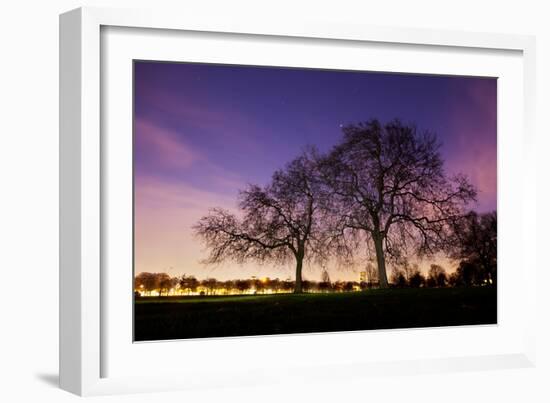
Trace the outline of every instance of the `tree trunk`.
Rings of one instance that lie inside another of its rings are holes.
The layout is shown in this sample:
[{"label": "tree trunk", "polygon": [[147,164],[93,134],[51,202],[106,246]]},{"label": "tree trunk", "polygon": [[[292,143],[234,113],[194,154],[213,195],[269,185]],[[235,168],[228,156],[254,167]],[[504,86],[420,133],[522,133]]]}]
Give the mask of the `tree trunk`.
[{"label": "tree trunk", "polygon": [[294,293],[302,293],[302,274],[303,256],[296,256],[296,267],[295,282]]},{"label": "tree trunk", "polygon": [[386,271],[384,250],[383,249],[383,238],[379,232],[373,232],[373,238],[375,246],[376,255],[378,268],[379,278],[379,284],[380,288],[388,288],[388,283]]}]

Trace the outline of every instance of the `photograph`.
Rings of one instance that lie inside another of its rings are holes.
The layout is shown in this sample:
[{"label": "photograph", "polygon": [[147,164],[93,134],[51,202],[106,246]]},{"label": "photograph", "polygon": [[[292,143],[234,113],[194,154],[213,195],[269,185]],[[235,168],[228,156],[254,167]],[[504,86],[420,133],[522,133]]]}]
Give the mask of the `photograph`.
[{"label": "photograph", "polygon": [[497,78],[279,66],[264,66],[133,60],[133,229],[133,273],[133,342],[187,339],[485,325],[497,325]]}]

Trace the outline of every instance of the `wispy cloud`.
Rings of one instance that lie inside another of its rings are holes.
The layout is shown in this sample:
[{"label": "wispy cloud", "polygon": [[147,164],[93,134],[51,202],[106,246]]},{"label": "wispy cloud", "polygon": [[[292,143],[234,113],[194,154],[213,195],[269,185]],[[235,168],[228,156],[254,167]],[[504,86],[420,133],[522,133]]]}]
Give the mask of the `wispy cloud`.
[{"label": "wispy cloud", "polygon": [[158,87],[150,87],[144,83],[140,83],[142,96],[140,100],[149,106],[149,112],[155,111],[155,118],[162,116],[165,121],[174,123],[207,133],[217,133],[218,135],[209,139],[213,141],[229,142],[236,144],[245,152],[261,152],[265,148],[260,140],[262,134],[268,129],[253,117],[228,105],[222,105],[210,102],[196,97],[191,99],[180,93],[175,94]]},{"label": "wispy cloud", "polygon": [[246,185],[241,175],[233,172],[213,161],[206,155],[189,144],[184,140],[185,134],[172,129],[163,128],[143,118],[136,118],[134,127],[135,133],[135,139],[136,177],[161,177],[164,181],[169,178],[173,181],[178,182],[180,186],[188,182],[194,182],[215,189],[223,189],[227,192],[235,193]]},{"label": "wispy cloud", "polygon": [[182,142],[178,138],[173,131],[161,128],[143,119],[137,118],[134,123],[134,127],[137,151],[146,157],[167,168],[184,168],[188,167],[201,158],[198,153]]},{"label": "wispy cloud", "polygon": [[151,210],[157,210],[170,209],[172,212],[177,211],[181,211],[188,215],[192,212],[199,214],[206,213],[208,209],[215,206],[219,206],[230,209],[234,209],[235,199],[223,193],[219,193],[212,191],[206,191],[187,184],[164,180],[157,177],[143,175],[136,178],[135,187],[136,209]]}]

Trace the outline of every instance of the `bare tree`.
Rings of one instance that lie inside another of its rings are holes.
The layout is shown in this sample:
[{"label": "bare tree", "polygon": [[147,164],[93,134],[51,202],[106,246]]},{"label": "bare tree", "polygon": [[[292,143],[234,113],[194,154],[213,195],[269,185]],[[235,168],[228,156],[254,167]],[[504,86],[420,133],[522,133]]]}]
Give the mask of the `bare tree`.
[{"label": "bare tree", "polygon": [[448,279],[447,275],[444,269],[440,265],[436,264],[431,264],[430,268],[428,272],[427,285],[431,287],[443,287],[447,285]]},{"label": "bare tree", "polygon": [[321,275],[321,280],[318,284],[318,290],[322,292],[326,292],[330,290],[332,285],[330,277],[328,271],[324,268]]},{"label": "bare tree", "polygon": [[285,280],[281,282],[282,289],[287,292],[291,292],[293,290],[295,286],[294,282],[288,279],[285,279]]},{"label": "bare tree", "polygon": [[320,216],[325,209],[320,208],[327,200],[317,175],[317,158],[314,150],[310,150],[286,165],[284,169],[275,172],[270,183],[264,187],[252,185],[240,193],[239,207],[243,214],[242,220],[222,209],[214,209],[193,227],[196,235],[202,240],[211,253],[205,262],[211,264],[219,263],[224,260],[232,260],[240,263],[250,260],[283,264],[293,260],[295,264],[295,284],[294,291],[298,293],[302,292],[302,272],[304,261],[310,259],[322,259],[324,255],[323,250],[319,247],[323,233],[322,227],[323,221]]},{"label": "bare tree", "polygon": [[354,287],[354,282],[350,281],[348,281],[344,283],[344,290],[345,292],[349,292],[353,291]]},{"label": "bare tree", "polygon": [[158,279],[156,273],[145,272],[141,272],[135,277],[134,284],[135,290],[141,293],[141,292],[151,294],[151,292],[158,288]]},{"label": "bare tree", "polygon": [[201,285],[206,288],[209,294],[212,295],[217,288],[218,286],[218,281],[214,278],[207,278],[203,280],[202,279]]},{"label": "bare tree", "polygon": [[462,260],[454,273],[452,273],[449,279],[450,284],[454,286],[462,286],[483,285],[484,281],[486,278],[485,274],[478,265],[467,260]]},{"label": "bare tree", "polygon": [[231,295],[233,291],[235,288],[235,281],[231,280],[227,280],[223,282],[223,288],[225,289],[225,293]]},{"label": "bare tree", "polygon": [[413,288],[418,288],[422,287],[425,283],[425,279],[421,272],[417,269],[411,276],[410,280],[409,281],[409,286]]},{"label": "bare tree", "polygon": [[379,282],[378,278],[378,274],[376,269],[372,262],[368,261],[365,267],[365,269],[367,278],[367,282],[371,287]]},{"label": "bare tree", "polygon": [[282,283],[280,279],[278,278],[274,278],[276,279],[271,279],[270,282],[269,286],[273,292],[277,293],[278,292],[282,289]]},{"label": "bare tree", "polygon": [[332,188],[340,216],[339,224],[342,230],[342,236],[364,236],[369,253],[374,248],[378,268],[380,287],[387,287],[386,259],[400,259],[403,251],[413,247],[419,255],[430,254],[443,248],[449,238],[448,234],[454,222],[462,217],[465,205],[474,200],[477,192],[464,176],[448,177],[444,171],[438,143],[435,136],[427,132],[421,133],[413,126],[407,126],[396,120],[383,125],[377,120],[371,120],[365,123],[343,127],[344,140],[333,149],[321,166],[322,175],[327,184]]},{"label": "bare tree", "polygon": [[248,281],[240,279],[235,281],[236,288],[241,292],[241,294],[248,290],[250,286]]},{"label": "bare tree", "polygon": [[464,260],[479,267],[481,275],[485,277],[483,280],[492,285],[496,285],[497,279],[497,213],[494,211],[489,213],[481,214],[470,212],[465,220],[460,221],[455,228],[455,233],[457,240],[454,244],[453,257]]},{"label": "bare tree", "polygon": [[266,288],[264,282],[260,279],[254,279],[252,282],[252,287],[254,291],[255,294],[262,293],[264,293]]},{"label": "bare tree", "polygon": [[415,273],[419,271],[418,265],[415,263],[411,265],[407,259],[401,259],[399,266],[402,271],[407,283],[409,283],[412,277]]},{"label": "bare tree", "polygon": [[159,297],[161,296],[163,291],[164,291],[167,296],[174,283],[173,279],[166,273],[156,273],[157,279],[157,284]]},{"label": "bare tree", "polygon": [[391,283],[396,287],[401,288],[407,287],[408,283],[406,276],[402,268],[397,266],[393,266],[390,279]]},{"label": "bare tree", "polygon": [[193,276],[188,276],[184,273],[179,279],[180,290],[183,292],[187,291],[188,294],[192,292],[196,292],[197,288],[200,284],[198,280]]}]

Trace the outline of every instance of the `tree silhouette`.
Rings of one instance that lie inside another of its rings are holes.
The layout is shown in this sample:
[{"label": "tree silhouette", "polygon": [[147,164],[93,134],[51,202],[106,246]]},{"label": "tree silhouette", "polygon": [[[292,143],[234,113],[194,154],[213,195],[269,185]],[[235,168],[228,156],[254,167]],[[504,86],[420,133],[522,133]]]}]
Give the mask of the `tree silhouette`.
[{"label": "tree silhouette", "polygon": [[252,283],[253,284],[253,288],[256,294],[257,293],[263,293],[265,290],[265,285],[263,281],[259,279],[254,279]]},{"label": "tree silhouette", "polygon": [[193,228],[195,233],[204,243],[211,252],[205,263],[214,264],[229,259],[240,263],[249,260],[283,264],[291,261],[295,261],[295,284],[294,291],[298,293],[302,292],[302,272],[304,260],[316,258],[321,260],[324,255],[320,244],[323,234],[321,214],[326,210],[321,207],[328,200],[317,177],[317,167],[315,151],[311,150],[290,162],[285,168],[274,173],[270,184],[264,187],[252,185],[240,193],[239,207],[243,215],[242,220],[222,209],[212,209],[209,215],[203,217]]},{"label": "tree silhouette", "polygon": [[378,278],[378,273],[375,267],[372,262],[369,261],[366,265],[365,268],[367,279],[367,283],[371,286],[372,286],[378,283],[379,279]]},{"label": "tree silhouette", "polygon": [[492,285],[496,285],[497,279],[497,216],[495,211],[483,214],[471,212],[467,215],[466,219],[461,221],[456,225],[455,230],[456,242],[453,243],[454,246],[453,257],[466,261],[470,264],[478,267],[477,276],[483,276],[485,280]]},{"label": "tree silhouette", "polygon": [[450,281],[455,286],[470,286],[475,284],[479,284],[479,268],[474,264],[470,262],[466,261],[461,261],[456,271],[452,275]]},{"label": "tree silhouette", "polygon": [[430,254],[445,247],[451,227],[464,215],[463,208],[476,197],[476,191],[464,176],[448,177],[444,171],[438,143],[435,136],[427,132],[421,133],[413,126],[407,126],[396,120],[383,125],[377,119],[343,128],[344,138],[330,153],[321,164],[322,177],[332,190],[339,214],[337,222],[341,229],[341,237],[363,237],[368,253],[374,248],[378,269],[380,287],[387,287],[386,259],[391,258],[400,258],[403,251],[413,246],[419,255]]},{"label": "tree silhouette", "polygon": [[397,267],[393,267],[391,275],[391,282],[395,287],[402,288],[407,287],[408,283],[406,276],[402,268]]},{"label": "tree silhouette", "polygon": [[269,283],[269,287],[274,291],[272,292],[279,292],[282,288],[282,283],[280,279],[276,278],[275,279],[271,279]]},{"label": "tree silhouette", "polygon": [[205,278],[201,283],[201,285],[207,289],[209,294],[212,295],[218,286],[218,281],[214,278]]},{"label": "tree silhouette", "polygon": [[435,264],[431,264],[430,268],[428,272],[427,285],[430,287],[442,287],[446,286],[448,279],[445,270],[439,265]]},{"label": "tree silhouette", "polygon": [[146,292],[150,295],[152,291],[158,288],[158,281],[156,273],[145,272],[141,272],[135,277],[134,284],[135,289],[140,290]]},{"label": "tree silhouette", "polygon": [[225,289],[225,293],[230,295],[235,288],[235,281],[231,280],[227,280],[222,283],[223,288]]},{"label": "tree silhouette", "polygon": [[332,285],[328,271],[325,269],[322,271],[321,282],[318,283],[318,287],[319,291],[326,292],[330,290]]},{"label": "tree silhouette", "polygon": [[238,290],[242,293],[244,293],[248,288],[249,290],[249,281],[240,279],[235,281],[235,285]]},{"label": "tree silhouette", "polygon": [[188,278],[187,276],[185,287],[190,292],[196,292],[198,287],[200,284],[200,282],[193,276],[189,276]]},{"label": "tree silhouette", "polygon": [[348,281],[344,283],[344,291],[348,292],[353,291],[354,285],[354,283],[350,281]]},{"label": "tree silhouette", "polygon": [[425,279],[423,275],[417,269],[411,276],[409,282],[409,286],[413,288],[418,288],[422,287],[425,283]]},{"label": "tree silhouette", "polygon": [[167,294],[174,284],[174,283],[171,277],[166,273],[156,273],[157,279],[157,284],[159,296],[161,296],[163,291]]}]

